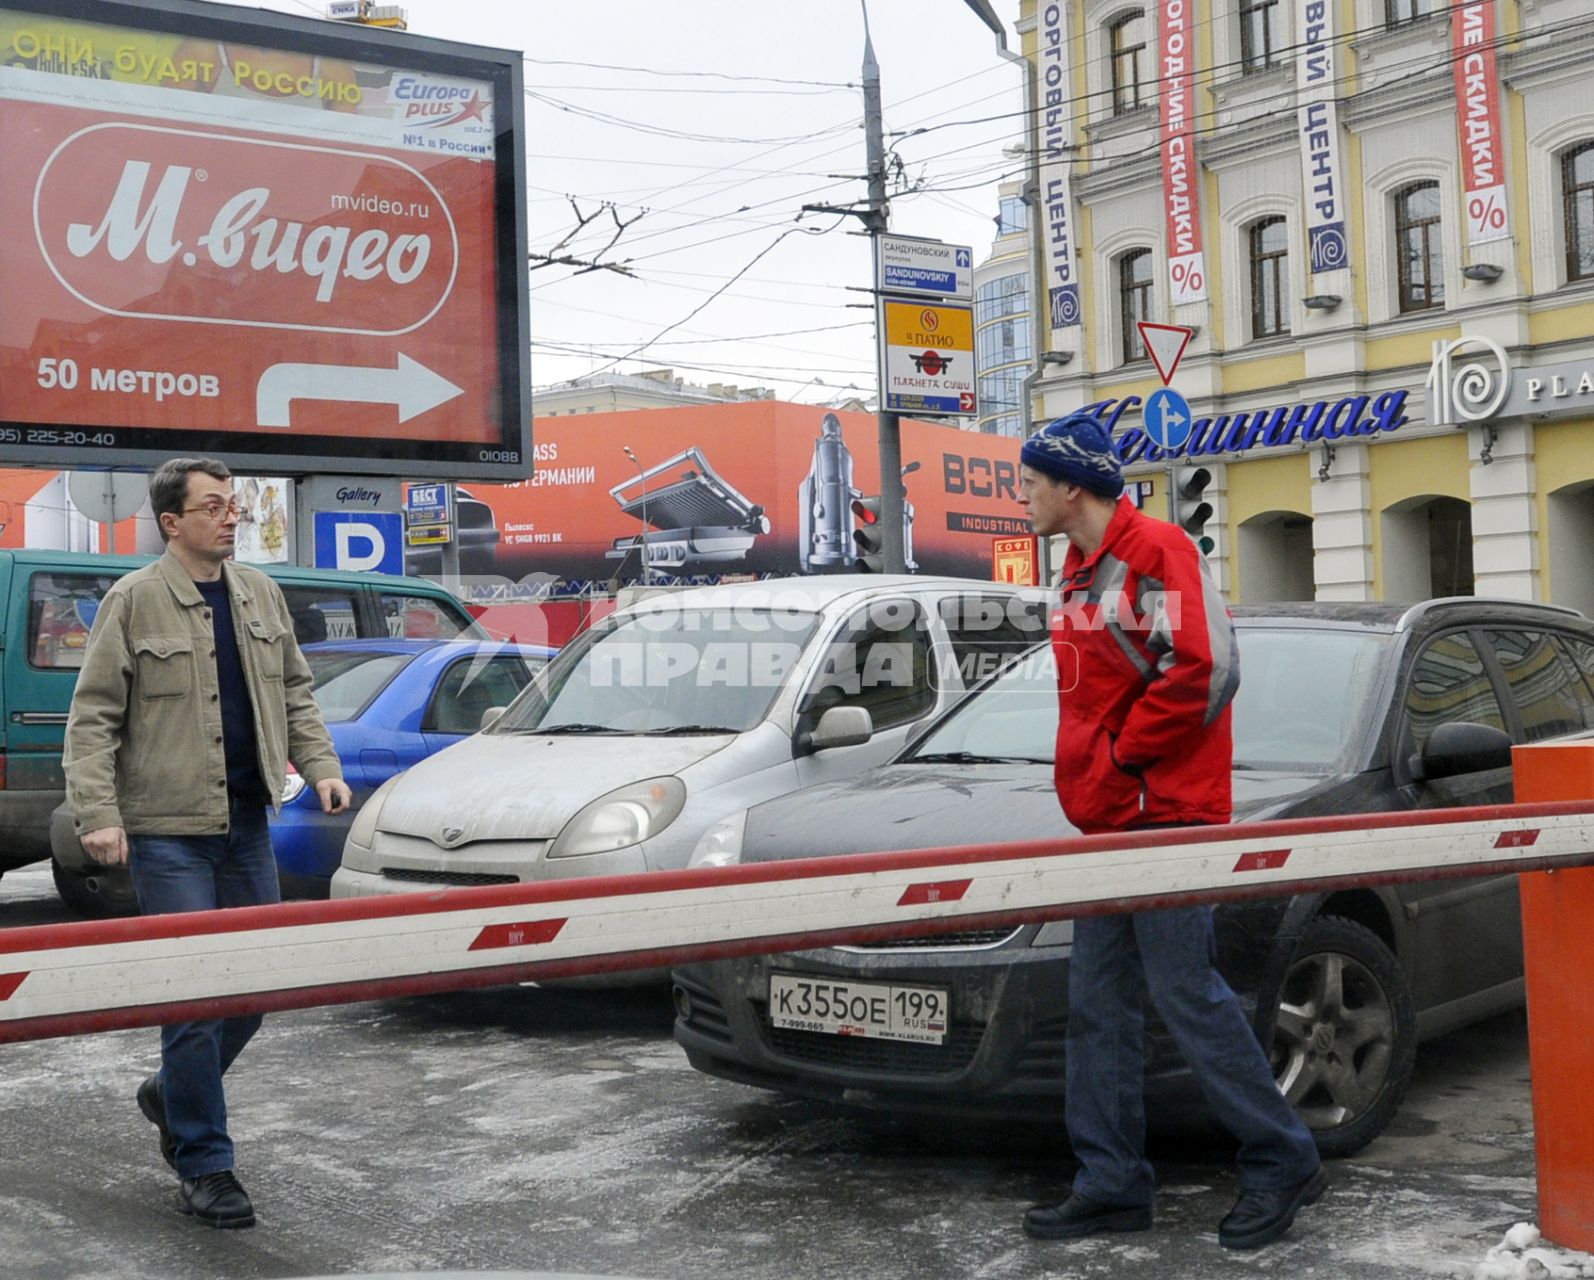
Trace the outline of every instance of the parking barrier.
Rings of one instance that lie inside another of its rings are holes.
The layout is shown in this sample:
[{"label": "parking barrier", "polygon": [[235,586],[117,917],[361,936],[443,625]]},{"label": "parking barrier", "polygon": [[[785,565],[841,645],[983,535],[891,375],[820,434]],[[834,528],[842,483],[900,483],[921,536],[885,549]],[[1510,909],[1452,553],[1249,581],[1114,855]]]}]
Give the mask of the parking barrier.
[{"label": "parking barrier", "polygon": [[[1545,1236],[1566,1247],[1594,1252],[1594,1109],[1587,1104],[1588,1083],[1594,1076],[1594,1020],[1589,1013],[1589,991],[1594,969],[1594,867],[1579,867],[1521,876],[1521,890],[1529,1020],[1529,1037],[1540,1227]],[[1594,796],[1594,742],[1515,747],[1513,773],[1517,800],[1527,802],[1554,802]]]},{"label": "parking barrier", "polygon": [[537,979],[661,967],[677,963],[1200,902],[1280,896],[1352,886],[1580,866],[1594,863],[1594,803],[1585,800],[1287,821],[757,864],[274,906],[0,931],[0,1041],[35,1039],[178,1021],[439,992]]}]

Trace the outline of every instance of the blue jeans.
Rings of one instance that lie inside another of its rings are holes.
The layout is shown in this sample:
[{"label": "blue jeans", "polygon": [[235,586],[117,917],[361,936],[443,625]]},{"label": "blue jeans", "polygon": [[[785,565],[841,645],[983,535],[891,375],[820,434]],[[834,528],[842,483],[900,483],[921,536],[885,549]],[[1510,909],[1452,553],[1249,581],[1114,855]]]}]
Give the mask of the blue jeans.
[{"label": "blue jeans", "polygon": [[1238,1159],[1241,1190],[1277,1190],[1309,1178],[1321,1163],[1312,1136],[1278,1088],[1264,1054],[1232,990],[1214,967],[1215,943],[1211,907],[1188,907],[1076,919],[1070,964],[1066,1059],[1066,1121],[1079,1168],[1072,1189],[1096,1202],[1126,1206],[1150,1205],[1154,1189],[1154,1171],[1145,1156],[1144,1055],[1143,1011],[1148,994],[1218,1118],[1240,1144]]},{"label": "blue jeans", "polygon": [[[130,836],[130,871],[141,914],[155,915],[280,902],[277,872],[265,810],[259,804],[233,802],[228,834],[209,836]],[[166,1025],[162,1028],[160,1086],[179,1176],[190,1179],[234,1167],[233,1145],[227,1131],[223,1075],[262,1023],[260,1015]]]}]

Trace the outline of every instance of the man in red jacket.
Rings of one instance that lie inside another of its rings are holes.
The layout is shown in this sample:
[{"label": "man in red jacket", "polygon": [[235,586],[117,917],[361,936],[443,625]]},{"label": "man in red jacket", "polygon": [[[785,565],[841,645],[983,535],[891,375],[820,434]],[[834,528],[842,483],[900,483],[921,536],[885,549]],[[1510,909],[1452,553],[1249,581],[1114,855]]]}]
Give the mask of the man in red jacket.
[{"label": "man in red jacket", "polygon": [[[1121,497],[1124,484],[1108,430],[1094,417],[1080,412],[1049,424],[1023,444],[1019,496],[1039,536],[1067,535],[1060,610],[1052,619],[1061,703],[1054,778],[1064,813],[1084,833],[1228,823],[1232,744],[1229,706],[1240,680],[1233,624],[1195,543],[1173,524],[1147,517]],[[1268,1062],[1231,989],[1215,969],[1211,908],[1188,907],[1076,919],[1069,975],[1066,1120],[1079,1168],[1067,1201],[1030,1208],[1023,1223],[1030,1236],[1053,1239],[1150,1228],[1155,1175],[1144,1153],[1143,1010],[1148,995],[1221,1122],[1239,1142],[1240,1196],[1218,1228],[1221,1245],[1255,1249],[1284,1235],[1300,1209],[1320,1197],[1327,1182],[1311,1135],[1275,1084]]]}]

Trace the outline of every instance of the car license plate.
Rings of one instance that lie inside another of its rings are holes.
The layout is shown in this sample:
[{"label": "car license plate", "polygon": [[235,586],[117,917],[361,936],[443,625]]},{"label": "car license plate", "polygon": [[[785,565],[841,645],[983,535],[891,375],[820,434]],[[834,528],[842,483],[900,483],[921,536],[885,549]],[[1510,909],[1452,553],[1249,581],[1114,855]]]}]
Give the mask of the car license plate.
[{"label": "car license plate", "polygon": [[769,1004],[771,1023],[778,1027],[837,1035],[939,1044],[944,1043],[949,1020],[949,995],[946,989],[826,980],[776,973],[770,975]]}]

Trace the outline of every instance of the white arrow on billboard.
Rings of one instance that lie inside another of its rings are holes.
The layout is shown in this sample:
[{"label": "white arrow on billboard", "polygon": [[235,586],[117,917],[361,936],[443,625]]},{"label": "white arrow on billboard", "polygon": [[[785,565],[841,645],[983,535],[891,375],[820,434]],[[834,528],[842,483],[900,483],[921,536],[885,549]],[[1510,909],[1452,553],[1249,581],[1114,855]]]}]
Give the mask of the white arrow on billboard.
[{"label": "white arrow on billboard", "polygon": [[1185,351],[1195,331],[1188,327],[1141,321],[1136,322],[1143,341],[1164,385],[1170,384]]},{"label": "white arrow on billboard", "polygon": [[280,363],[266,368],[257,385],[257,422],[262,427],[290,427],[290,405],[295,399],[397,405],[401,424],[462,394],[463,389],[401,353],[395,369],[371,367],[291,363]]}]

